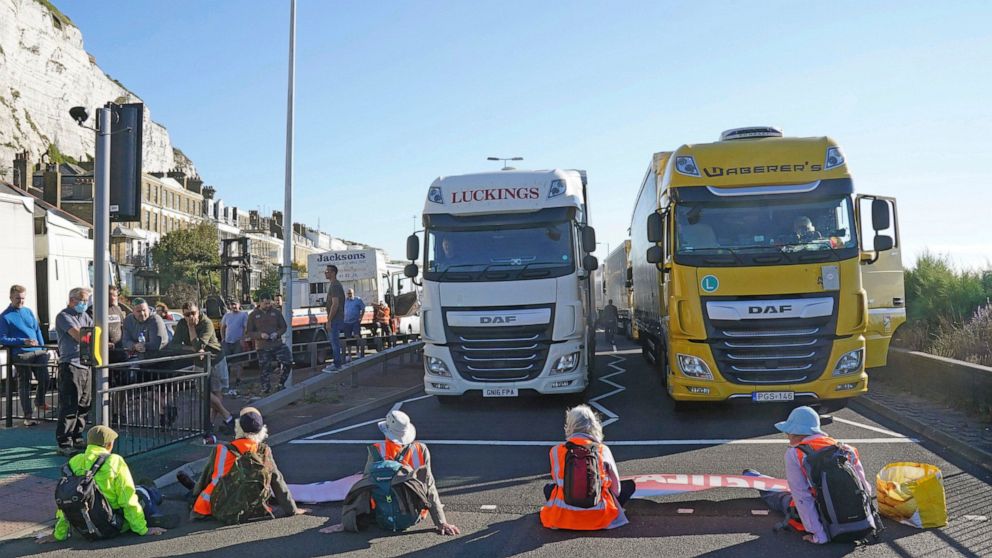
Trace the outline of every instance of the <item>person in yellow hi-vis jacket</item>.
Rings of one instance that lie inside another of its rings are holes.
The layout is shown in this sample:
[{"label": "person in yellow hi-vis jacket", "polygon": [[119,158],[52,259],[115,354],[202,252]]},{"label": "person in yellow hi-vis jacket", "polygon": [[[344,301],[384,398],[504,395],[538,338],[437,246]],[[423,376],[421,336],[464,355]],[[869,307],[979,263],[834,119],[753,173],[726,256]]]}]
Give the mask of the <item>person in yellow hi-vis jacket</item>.
[{"label": "person in yellow hi-vis jacket", "polygon": [[[104,461],[93,477],[97,489],[117,515],[122,517],[120,532],[131,531],[139,535],[159,535],[167,531],[160,527],[149,527],[146,518],[146,510],[149,516],[156,515],[156,500],[160,501],[160,496],[153,487],[136,486],[126,463],[122,457],[111,452],[118,434],[109,427],[99,425],[90,429],[87,434],[87,446],[84,452],[73,456],[67,465],[76,476],[84,476],[101,457],[105,456]],[[64,540],[69,536],[71,523],[59,509],[56,514],[56,524],[53,534],[37,539],[38,544]]]}]

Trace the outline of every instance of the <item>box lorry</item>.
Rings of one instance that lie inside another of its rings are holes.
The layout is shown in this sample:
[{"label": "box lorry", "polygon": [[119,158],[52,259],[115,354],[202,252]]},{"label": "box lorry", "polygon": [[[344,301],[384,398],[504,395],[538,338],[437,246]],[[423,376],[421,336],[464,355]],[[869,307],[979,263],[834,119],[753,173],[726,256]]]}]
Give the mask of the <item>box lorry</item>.
[{"label": "box lorry", "polygon": [[669,396],[678,402],[739,400],[812,402],[830,410],[868,390],[866,368],[884,366],[892,334],[906,318],[895,198],[856,193],[843,152],[836,142],[828,137],[788,138],[775,128],[757,127],[726,131],[717,142],[685,145],[653,156],[637,197],[631,221],[635,323],[646,358],[657,365]]},{"label": "box lorry", "polygon": [[[468,392],[480,392],[485,397],[516,397],[526,390],[544,394],[583,393],[587,388],[595,354],[595,314],[591,276],[597,267],[595,233],[589,222],[587,183],[584,170],[509,171],[439,177],[429,188],[423,214],[424,238],[408,237],[407,258],[417,262],[423,247],[421,322],[425,361],[425,390],[443,402]],[[408,278],[420,275],[419,265],[412,263],[405,269]]]},{"label": "box lorry", "polygon": [[609,253],[604,264],[604,290],[607,301],[612,300],[618,311],[618,320],[617,331],[624,334],[628,338],[633,338],[631,317],[632,289],[632,270],[630,264],[630,240],[625,240],[622,244]]}]

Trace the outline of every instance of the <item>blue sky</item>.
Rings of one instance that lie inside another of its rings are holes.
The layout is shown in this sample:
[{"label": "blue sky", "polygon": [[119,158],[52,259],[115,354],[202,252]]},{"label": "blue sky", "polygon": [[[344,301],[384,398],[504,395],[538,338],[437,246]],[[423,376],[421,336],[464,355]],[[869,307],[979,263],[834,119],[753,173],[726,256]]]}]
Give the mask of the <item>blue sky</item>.
[{"label": "blue sky", "polygon": [[[925,248],[948,254],[961,266],[983,266],[992,259],[992,238],[979,229],[992,218],[992,108],[989,101],[992,84],[992,2],[852,2],[377,2],[298,0],[295,220],[317,224],[333,235],[381,246],[397,258],[435,176],[499,168],[485,156],[524,156],[524,168],[585,168],[590,176],[592,218],[601,241],[615,245],[625,237],[634,196],[653,152],[716,139],[722,129],[771,123],[796,136],[830,135],[842,143],[859,192],[898,196],[905,264]],[[289,1],[55,0],[83,31],[85,45],[103,69],[142,97],[179,146],[226,201],[244,208],[282,209]]]}]

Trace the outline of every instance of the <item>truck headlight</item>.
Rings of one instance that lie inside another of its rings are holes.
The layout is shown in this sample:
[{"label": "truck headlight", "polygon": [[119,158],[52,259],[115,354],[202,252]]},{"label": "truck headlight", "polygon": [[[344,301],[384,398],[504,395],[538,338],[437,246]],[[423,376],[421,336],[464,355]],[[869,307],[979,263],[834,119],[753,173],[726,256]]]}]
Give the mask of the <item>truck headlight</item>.
[{"label": "truck headlight", "polygon": [[428,374],[431,374],[436,376],[451,377],[451,373],[443,360],[435,357],[427,356],[425,362],[425,367]]},{"label": "truck headlight", "polygon": [[677,359],[680,370],[685,376],[697,379],[703,379],[712,380],[713,376],[704,360],[698,357],[690,355],[678,354]]},{"label": "truck headlight", "polygon": [[553,374],[559,374],[571,372],[577,367],[580,361],[580,352],[574,352],[558,358],[550,373]]},{"label": "truck headlight", "polygon": [[855,373],[861,370],[864,349],[858,349],[844,354],[838,361],[833,372],[833,376],[837,376]]}]

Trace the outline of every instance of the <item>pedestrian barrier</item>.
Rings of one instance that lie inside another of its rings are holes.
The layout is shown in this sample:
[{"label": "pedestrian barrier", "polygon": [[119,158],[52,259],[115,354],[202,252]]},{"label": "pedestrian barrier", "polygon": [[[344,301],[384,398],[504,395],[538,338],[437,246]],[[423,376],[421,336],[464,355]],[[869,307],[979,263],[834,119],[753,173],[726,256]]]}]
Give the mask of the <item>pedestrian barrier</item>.
[{"label": "pedestrian barrier", "polygon": [[[21,420],[28,418],[23,409],[24,386],[27,385],[27,397],[32,409],[32,418],[37,421],[54,421],[57,417],[58,393],[58,362],[56,346],[44,346],[50,355],[48,365],[21,364],[9,348],[3,353],[5,360],[0,369],[0,378],[3,384],[0,394],[3,401],[0,409],[5,427],[9,428],[13,426],[15,420]],[[42,394],[43,405],[41,409],[35,407],[37,392]],[[38,369],[44,369],[44,374],[37,374]]]},{"label": "pedestrian barrier", "polygon": [[104,369],[109,372],[109,385],[103,389],[95,389],[94,408],[106,402],[108,424],[119,433],[116,452],[124,456],[134,455],[207,434],[210,430],[210,377],[213,358],[207,353],[201,354],[171,356],[118,363],[93,368],[94,386],[100,386],[98,381]]}]

